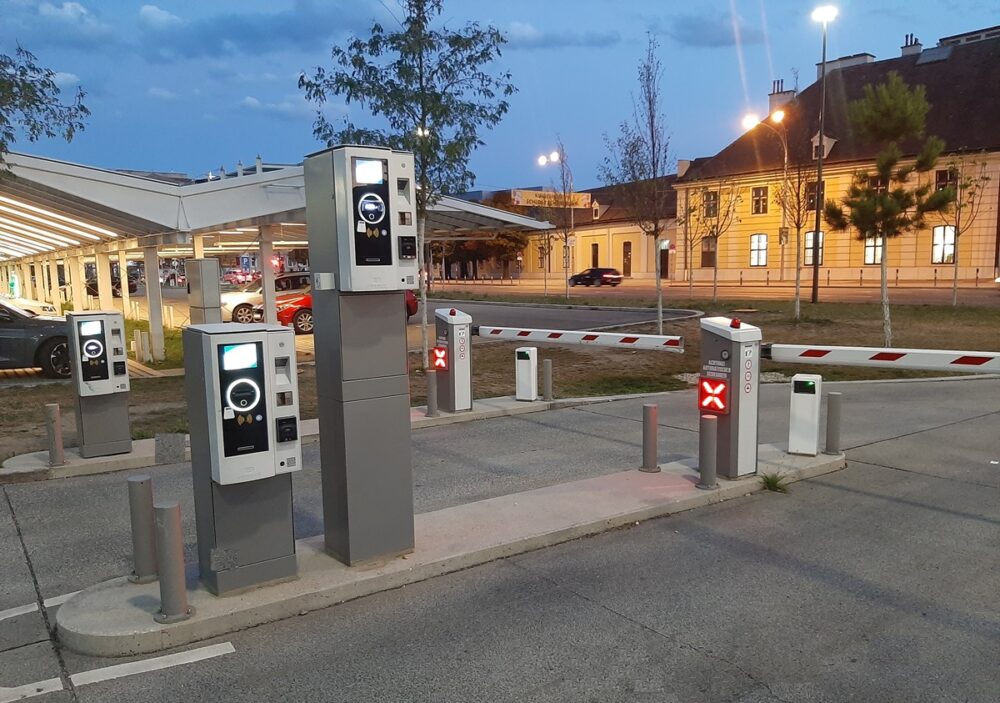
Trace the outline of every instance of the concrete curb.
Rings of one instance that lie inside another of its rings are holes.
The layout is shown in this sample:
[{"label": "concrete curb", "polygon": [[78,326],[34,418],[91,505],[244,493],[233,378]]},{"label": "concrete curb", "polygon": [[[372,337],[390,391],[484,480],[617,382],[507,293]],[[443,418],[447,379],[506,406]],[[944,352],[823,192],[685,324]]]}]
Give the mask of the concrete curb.
[{"label": "concrete curb", "polygon": [[[416,548],[412,554],[369,568],[348,567],[323,553],[323,536],[298,541],[299,579],[223,598],[214,597],[195,582],[194,566],[189,564],[189,602],[197,612],[190,620],[165,627],[156,623],[152,616],[159,607],[158,584],[134,585],[122,577],[85,589],[59,608],[56,618],[60,640],[66,647],[86,655],[108,657],[152,653],[290,617],[467,568],[639,522],[733,499],[763,490],[757,477],[722,482],[717,490],[701,491],[694,487],[696,479],[690,461],[662,465],[662,473],[650,474],[632,470],[482,501],[415,516]],[[761,446],[762,464],[783,472],[788,483],[839,470],[847,464],[844,456],[786,457],[778,447]]]},{"label": "concrete curb", "polygon": [[[458,303],[469,303],[479,305],[487,305],[549,309],[586,310],[606,311],[656,313],[656,307],[636,307],[571,304],[513,302],[478,300],[461,300],[428,298],[428,302],[434,301]],[[699,317],[704,315],[703,311],[681,308],[664,307],[664,313],[673,312],[688,313],[684,317],[670,318],[673,320],[688,319],[692,317]]]}]

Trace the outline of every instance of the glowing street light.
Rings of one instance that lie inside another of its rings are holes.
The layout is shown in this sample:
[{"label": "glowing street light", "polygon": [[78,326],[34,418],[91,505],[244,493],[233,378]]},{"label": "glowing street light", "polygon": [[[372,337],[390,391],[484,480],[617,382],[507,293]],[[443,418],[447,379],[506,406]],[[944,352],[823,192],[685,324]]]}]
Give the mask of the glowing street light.
[{"label": "glowing street light", "polygon": [[811,19],[816,22],[826,24],[835,20],[839,13],[838,8],[831,5],[825,5],[815,8],[811,14]]},{"label": "glowing street light", "polygon": [[773,123],[780,124],[783,120],[785,116],[784,111],[779,109],[772,113],[769,118]]},{"label": "glowing street light", "polygon": [[761,121],[758,115],[751,113],[747,113],[742,119],[741,123],[743,128],[748,131],[751,130],[758,125]]},{"label": "glowing street light", "polygon": [[824,133],[825,119],[827,29],[828,24],[836,18],[838,14],[837,7],[830,5],[825,5],[816,8],[811,15],[812,20],[821,23],[823,28],[822,39],[821,92],[819,115],[819,123],[817,167],[815,224],[813,235],[813,270],[811,303],[818,304],[819,268],[819,244],[821,220],[821,215],[825,191],[823,187],[823,161],[825,149],[825,137]]}]

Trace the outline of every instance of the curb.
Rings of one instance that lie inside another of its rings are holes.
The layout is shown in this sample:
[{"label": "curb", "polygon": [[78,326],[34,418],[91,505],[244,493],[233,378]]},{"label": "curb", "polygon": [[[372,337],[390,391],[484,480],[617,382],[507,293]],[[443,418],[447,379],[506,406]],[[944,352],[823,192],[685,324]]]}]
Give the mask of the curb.
[{"label": "curb", "polygon": [[[655,315],[656,307],[636,307],[571,304],[512,302],[480,300],[456,300],[445,298],[428,298],[428,303],[438,300],[442,302],[467,303],[484,305],[539,308],[548,309],[584,310],[631,312],[650,312]],[[703,311],[689,309],[664,307],[664,313],[676,311],[688,314],[683,316],[670,318],[672,320],[680,320],[703,316]]]}]

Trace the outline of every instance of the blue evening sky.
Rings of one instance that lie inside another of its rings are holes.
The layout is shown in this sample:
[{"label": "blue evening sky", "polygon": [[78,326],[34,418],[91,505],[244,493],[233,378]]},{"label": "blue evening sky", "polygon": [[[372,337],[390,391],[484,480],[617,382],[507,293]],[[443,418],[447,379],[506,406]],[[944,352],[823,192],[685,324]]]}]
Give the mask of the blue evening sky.
[{"label": "blue evening sky", "polygon": [[[329,49],[353,34],[365,35],[373,19],[390,26],[400,11],[394,0],[151,0],[0,0],[0,53],[10,53],[17,42],[37,55],[68,91],[83,85],[92,114],[86,129],[70,145],[56,139],[30,144],[19,138],[14,150],[108,168],[177,171],[202,175],[221,166],[233,169],[238,159],[250,165],[258,152],[266,161],[295,163],[319,146],[311,134],[315,109],[304,101],[296,84],[298,72],[329,63]],[[562,137],[579,188],[598,185],[597,167],[604,154],[603,137],[630,115],[637,63],[644,54],[647,31],[656,34],[664,67],[663,104],[675,159],[713,154],[739,134],[740,116],[749,110],[764,114],[772,79],[782,77],[790,88],[797,67],[801,88],[814,81],[821,45],[821,29],[808,18],[814,3],[791,0],[507,0],[500,2],[446,0],[444,20],[455,27],[469,20],[492,24],[509,35],[500,66],[510,70],[519,89],[501,126],[483,135],[486,144],[471,159],[477,188],[495,189],[551,183],[551,176],[534,163],[538,154],[552,149],[557,133]],[[998,24],[997,0],[840,0],[840,17],[829,29],[829,58],[869,51],[881,59],[897,56],[905,34],[914,32],[927,48],[940,37]],[[331,118],[346,115],[361,125],[368,119],[358,107],[334,103],[325,108]]]}]

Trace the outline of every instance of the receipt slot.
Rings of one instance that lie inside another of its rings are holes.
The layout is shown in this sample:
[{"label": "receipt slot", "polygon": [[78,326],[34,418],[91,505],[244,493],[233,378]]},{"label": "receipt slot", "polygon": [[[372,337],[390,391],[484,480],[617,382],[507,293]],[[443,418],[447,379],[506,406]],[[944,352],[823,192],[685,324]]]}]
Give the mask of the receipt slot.
[{"label": "receipt slot", "polygon": [[74,390],[76,418],[81,456],[87,458],[127,453],[132,450],[129,415],[129,395],[130,385],[127,366],[124,320],[122,314],[115,312],[99,312],[77,313],[67,313],[68,341]]},{"label": "receipt slot", "polygon": [[436,348],[446,350],[447,365],[443,372],[439,367],[436,377],[438,388],[438,403],[441,410],[452,413],[468,411],[472,411],[471,370],[471,316],[453,308],[435,309],[436,341]]},{"label": "receipt slot", "polygon": [[734,479],[757,471],[760,345],[762,337],[760,329],[736,319],[713,317],[700,319],[701,337],[701,370],[698,383],[698,413],[717,415],[717,470],[719,475]]},{"label": "receipt slot", "polygon": [[185,385],[188,409],[200,572],[202,580],[213,593],[226,594],[266,582],[293,577],[297,574],[292,516],[292,472],[301,469],[301,451],[296,356],[293,330],[279,326],[259,324],[208,324],[188,326],[184,331]]},{"label": "receipt slot", "polygon": [[819,453],[819,437],[820,411],[822,392],[822,376],[814,374],[795,374],[791,382],[788,453],[815,456]]},{"label": "receipt slot", "polygon": [[537,358],[537,347],[522,347],[515,350],[515,399],[519,401],[536,401],[538,397]]}]

